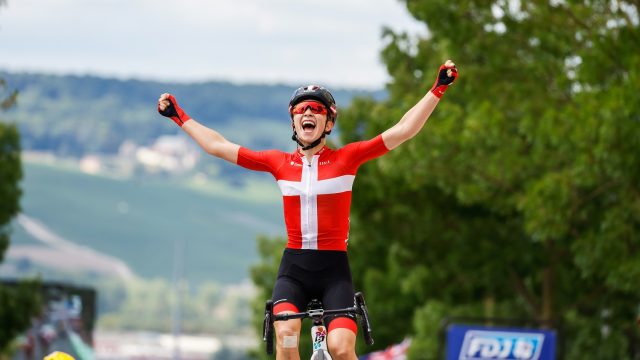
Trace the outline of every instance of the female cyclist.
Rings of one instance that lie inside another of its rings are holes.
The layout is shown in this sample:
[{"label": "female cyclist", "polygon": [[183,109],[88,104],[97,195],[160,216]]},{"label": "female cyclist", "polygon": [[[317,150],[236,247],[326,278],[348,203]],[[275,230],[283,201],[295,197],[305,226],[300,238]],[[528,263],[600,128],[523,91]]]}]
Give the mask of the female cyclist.
[{"label": "female cyclist", "polygon": [[[439,70],[434,84],[430,91],[401,118],[399,122],[373,139],[352,143],[336,150],[327,147],[325,136],[331,133],[337,119],[338,111],[334,98],[326,88],[314,85],[297,88],[289,102],[289,110],[293,132],[292,138],[298,145],[294,153],[286,153],[278,150],[254,151],[231,142],[214,130],[204,126],[185,113],[171,94],[162,94],[158,101],[158,111],[164,116],[169,117],[187,133],[207,153],[251,170],[271,172],[282,193],[288,243],[284,251],[272,296],[275,313],[303,311],[311,299],[321,299],[325,309],[337,309],[353,306],[354,292],[347,254],[347,247],[352,185],[359,166],[390,151],[417,134],[422,128],[447,88],[457,77],[457,69],[449,59]],[[353,318],[339,317],[328,320],[328,349],[335,360],[356,360],[355,347],[357,326]],[[302,320],[289,320],[275,323],[277,359],[299,359],[298,342]]]}]

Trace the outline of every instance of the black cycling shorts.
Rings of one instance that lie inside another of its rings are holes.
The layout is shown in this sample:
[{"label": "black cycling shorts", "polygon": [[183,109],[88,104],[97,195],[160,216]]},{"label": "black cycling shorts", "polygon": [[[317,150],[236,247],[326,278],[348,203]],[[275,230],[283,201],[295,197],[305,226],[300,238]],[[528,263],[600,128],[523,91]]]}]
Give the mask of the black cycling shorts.
[{"label": "black cycling shorts", "polygon": [[[325,310],[340,309],[354,306],[354,291],[347,253],[343,251],[294,249],[286,248],[283,254],[272,296],[275,313],[288,310],[296,312],[306,311],[308,303],[313,299],[317,299],[321,301]],[[326,317],[325,322],[330,331],[335,327],[348,328],[357,333],[357,328],[354,316],[344,316],[336,317]],[[335,326],[331,328],[330,323],[339,318]],[[352,320],[345,322],[345,317]]]}]

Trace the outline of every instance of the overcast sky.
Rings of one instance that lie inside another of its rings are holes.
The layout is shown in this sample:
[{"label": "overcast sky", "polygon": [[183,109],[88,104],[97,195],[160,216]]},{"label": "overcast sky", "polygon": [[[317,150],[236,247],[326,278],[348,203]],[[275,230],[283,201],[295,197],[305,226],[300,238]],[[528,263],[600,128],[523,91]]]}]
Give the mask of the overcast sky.
[{"label": "overcast sky", "polygon": [[380,34],[383,26],[416,34],[426,34],[426,27],[410,16],[403,2],[395,0],[195,0],[9,0],[0,9],[0,69],[57,73],[90,74],[113,77],[189,82],[194,81],[225,80],[243,82],[302,84],[317,83],[333,86],[381,88],[389,78],[379,55],[384,44]]}]

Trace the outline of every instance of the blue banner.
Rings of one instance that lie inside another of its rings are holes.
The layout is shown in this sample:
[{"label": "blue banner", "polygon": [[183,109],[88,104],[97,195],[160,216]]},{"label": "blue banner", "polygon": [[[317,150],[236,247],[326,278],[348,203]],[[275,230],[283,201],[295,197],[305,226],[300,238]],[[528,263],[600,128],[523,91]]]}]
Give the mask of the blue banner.
[{"label": "blue banner", "polygon": [[551,330],[504,328],[462,325],[452,324],[447,329],[447,360],[555,360],[556,336],[555,331]]}]

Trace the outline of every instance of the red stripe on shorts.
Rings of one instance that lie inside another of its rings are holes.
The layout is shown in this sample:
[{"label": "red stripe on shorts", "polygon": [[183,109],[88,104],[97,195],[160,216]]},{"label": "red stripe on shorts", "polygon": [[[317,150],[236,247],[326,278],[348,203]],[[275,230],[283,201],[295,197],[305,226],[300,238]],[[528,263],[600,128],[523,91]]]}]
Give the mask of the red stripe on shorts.
[{"label": "red stripe on shorts", "polygon": [[355,334],[357,335],[358,330],[357,327],[356,321],[350,318],[346,317],[339,317],[332,320],[329,325],[328,330],[330,332],[335,329],[340,328],[344,328],[350,330]]},{"label": "red stripe on shorts", "polygon": [[294,304],[286,302],[281,302],[274,305],[273,312],[274,314],[278,314],[286,311],[291,312],[298,313],[299,311],[297,307]]}]

